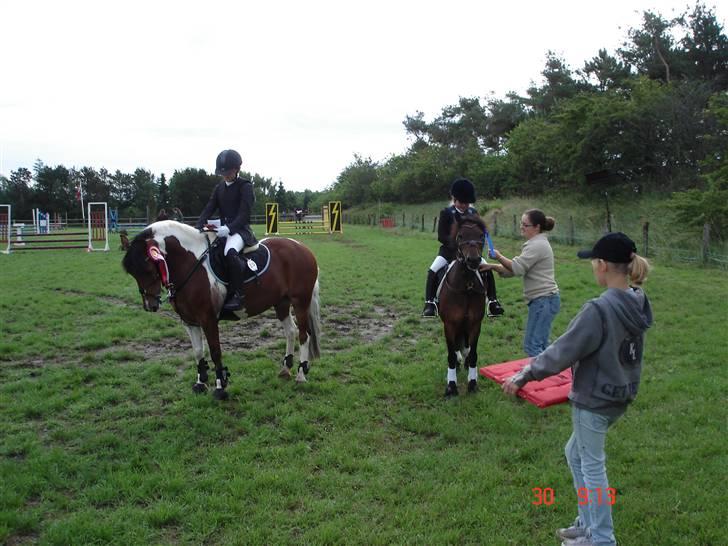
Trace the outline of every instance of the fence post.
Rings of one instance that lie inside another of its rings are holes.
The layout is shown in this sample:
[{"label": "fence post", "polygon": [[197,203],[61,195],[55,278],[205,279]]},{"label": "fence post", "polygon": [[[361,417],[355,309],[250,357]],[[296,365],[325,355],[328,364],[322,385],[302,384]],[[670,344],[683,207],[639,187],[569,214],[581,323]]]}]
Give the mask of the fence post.
[{"label": "fence post", "polygon": [[437,227],[437,217],[434,217],[433,220],[433,234],[436,231]]},{"label": "fence post", "polygon": [[515,213],[513,216],[513,234],[514,238],[518,234],[517,227],[517,221]]},{"label": "fence post", "polygon": [[649,222],[644,222],[643,227],[643,245],[644,257],[648,257],[649,253]]},{"label": "fence post", "polygon": [[498,212],[495,212],[494,214],[493,227],[493,235],[496,236],[498,235]]},{"label": "fence post", "polygon": [[704,223],[703,229],[702,248],[702,261],[705,266],[708,263],[709,259],[710,231],[710,226],[708,223]]},{"label": "fence post", "polygon": [[575,228],[574,223],[573,216],[569,215],[569,244],[573,246],[575,243]]},{"label": "fence post", "polygon": [[426,215],[422,214],[421,221],[421,231],[424,232],[425,230],[425,216]]}]

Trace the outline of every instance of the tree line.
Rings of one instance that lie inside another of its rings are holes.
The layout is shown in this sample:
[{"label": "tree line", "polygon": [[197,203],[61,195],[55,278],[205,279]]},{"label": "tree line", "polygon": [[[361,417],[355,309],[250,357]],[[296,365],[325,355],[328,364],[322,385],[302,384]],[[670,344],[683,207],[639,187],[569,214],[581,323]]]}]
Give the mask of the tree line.
[{"label": "tree line", "polygon": [[[0,203],[12,203],[14,218],[29,218],[34,207],[46,212],[67,213],[70,217],[81,216],[79,191],[83,192],[83,202],[95,201],[107,202],[112,209],[117,209],[121,217],[145,218],[152,221],[161,209],[179,208],[184,215],[198,215],[203,209],[220,177],[208,173],[203,169],[189,168],[174,172],[168,182],[164,174],[158,177],[148,170],[137,169],[132,173],[125,173],[118,170],[112,173],[103,168],[96,170],[88,166],[78,169],[59,166],[51,167],[38,160],[32,170],[21,168],[11,173],[9,178],[0,177]],[[281,210],[291,210],[295,207],[309,208],[316,193],[309,190],[298,192],[286,190],[283,184],[257,174],[242,172],[240,176],[252,180],[256,197],[253,214],[264,214],[264,203],[270,201],[278,202]]]},{"label": "tree line", "polygon": [[700,3],[672,20],[647,10],[638,28],[629,28],[623,45],[613,54],[602,48],[578,70],[573,70],[557,55],[548,51],[541,82],[528,88],[524,96],[511,92],[504,98],[461,97],[457,104],[445,106],[431,122],[420,111],[406,117],[403,124],[411,143],[407,151],[380,162],[356,155],[330,188],[331,196],[347,205],[371,202],[425,202],[445,199],[452,179],[464,175],[473,181],[480,196],[490,199],[518,195],[534,195],[554,191],[603,193],[608,190],[638,192],[677,192],[675,203],[691,221],[701,221],[707,215],[717,218],[728,216],[728,95],[728,40],[713,11]]}]

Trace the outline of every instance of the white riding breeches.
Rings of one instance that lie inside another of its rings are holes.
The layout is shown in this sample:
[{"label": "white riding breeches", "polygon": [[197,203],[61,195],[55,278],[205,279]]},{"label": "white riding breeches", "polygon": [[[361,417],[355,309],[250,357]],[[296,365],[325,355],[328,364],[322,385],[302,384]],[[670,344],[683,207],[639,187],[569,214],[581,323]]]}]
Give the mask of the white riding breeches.
[{"label": "white riding breeches", "polygon": [[430,267],[430,270],[436,273],[441,269],[446,266],[448,265],[448,264],[447,260],[443,257],[438,255],[435,259]]},{"label": "white riding breeches", "polygon": [[[438,255],[430,266],[430,270],[436,273],[448,264],[447,260],[441,256]],[[484,257],[481,257],[481,264],[485,264],[488,263]]]},{"label": "white riding breeches", "polygon": [[224,251],[224,254],[227,255],[230,250],[234,249],[239,253],[242,249],[244,244],[241,235],[236,233],[237,234],[228,235]]}]

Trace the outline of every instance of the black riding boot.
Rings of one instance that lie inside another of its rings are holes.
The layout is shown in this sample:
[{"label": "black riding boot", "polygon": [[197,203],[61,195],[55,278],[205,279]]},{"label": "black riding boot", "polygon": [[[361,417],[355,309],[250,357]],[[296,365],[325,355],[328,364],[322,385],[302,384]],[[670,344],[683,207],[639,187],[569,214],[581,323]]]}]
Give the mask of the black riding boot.
[{"label": "black riding boot", "polygon": [[435,301],[437,289],[437,274],[428,268],[427,282],[426,280],[425,305],[422,314],[423,317],[437,317],[438,313],[437,306]]},{"label": "black riding boot", "polygon": [[497,301],[495,279],[492,271],[485,271],[485,278],[487,301],[487,314],[491,317],[500,316],[504,314],[504,310],[500,303]]},{"label": "black riding boot", "polygon": [[229,276],[228,293],[227,299],[223,306],[223,310],[233,311],[242,309],[244,301],[243,290],[243,279],[244,265],[237,251],[233,249],[226,254],[226,264]]}]

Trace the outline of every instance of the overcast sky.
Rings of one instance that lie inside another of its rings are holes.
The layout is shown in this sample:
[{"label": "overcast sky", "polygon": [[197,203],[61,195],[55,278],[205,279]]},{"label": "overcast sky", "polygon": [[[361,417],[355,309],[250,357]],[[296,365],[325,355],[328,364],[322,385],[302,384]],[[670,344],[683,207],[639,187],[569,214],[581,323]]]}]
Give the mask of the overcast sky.
[{"label": "overcast sky", "polygon": [[[38,158],[49,166],[90,167],[131,172],[138,166],[169,177],[177,170],[192,167],[213,171],[216,154],[229,147],[243,154],[243,169],[282,181],[288,190],[324,190],[353,159],[355,153],[379,161],[407,149],[408,143],[402,123],[406,115],[422,110],[429,121],[461,96],[502,97],[511,89],[522,94],[532,81],[538,81],[548,50],[553,50],[577,70],[602,47],[612,52],[624,42],[627,28],[640,26],[642,11],[649,9],[670,17],[695,4],[676,0],[428,1],[369,0],[357,2],[312,0],[204,1],[145,1],[0,0],[0,173],[6,175],[22,166],[30,169]],[[725,25],[725,8],[715,12]]]}]

